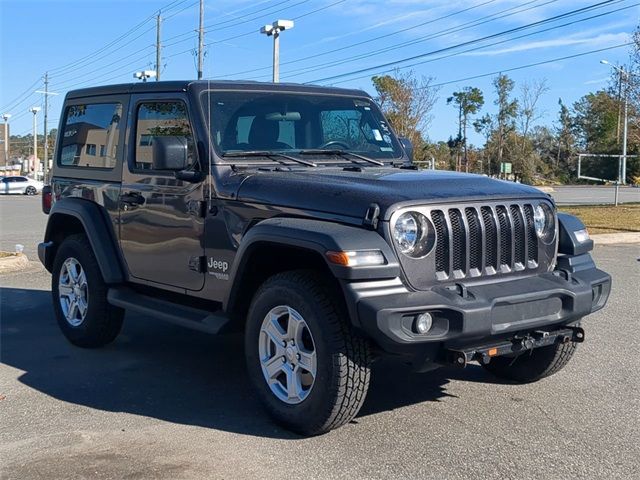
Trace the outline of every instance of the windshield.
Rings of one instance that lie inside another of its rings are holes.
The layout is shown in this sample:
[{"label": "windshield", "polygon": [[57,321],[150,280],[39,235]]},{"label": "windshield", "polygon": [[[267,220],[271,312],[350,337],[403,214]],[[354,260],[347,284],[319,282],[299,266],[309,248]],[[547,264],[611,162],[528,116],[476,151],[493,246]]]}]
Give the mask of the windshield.
[{"label": "windshield", "polygon": [[[276,92],[210,92],[202,94],[204,112],[210,112],[211,130],[216,151],[220,155],[241,156],[243,152],[267,151],[294,154],[309,150],[324,150],[352,152],[376,159],[390,161],[402,156],[401,147],[378,108],[372,101],[364,98]],[[314,152],[321,156],[323,152]]]}]

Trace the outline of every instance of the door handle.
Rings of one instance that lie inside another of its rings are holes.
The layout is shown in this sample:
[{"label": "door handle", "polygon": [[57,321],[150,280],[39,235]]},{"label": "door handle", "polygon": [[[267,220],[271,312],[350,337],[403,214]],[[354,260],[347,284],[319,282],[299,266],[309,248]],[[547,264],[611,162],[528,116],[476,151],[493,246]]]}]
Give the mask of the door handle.
[{"label": "door handle", "polygon": [[120,195],[120,202],[125,205],[136,206],[143,205],[145,202],[145,197],[138,192],[127,192],[127,193]]}]

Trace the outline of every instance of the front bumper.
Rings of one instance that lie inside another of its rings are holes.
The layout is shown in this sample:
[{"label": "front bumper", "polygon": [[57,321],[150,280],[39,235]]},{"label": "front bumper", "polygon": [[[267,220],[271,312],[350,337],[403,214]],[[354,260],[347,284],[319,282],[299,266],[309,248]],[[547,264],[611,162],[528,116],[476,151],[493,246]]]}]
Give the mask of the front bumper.
[{"label": "front bumper", "polygon": [[[442,350],[461,349],[495,340],[510,339],[521,333],[575,324],[583,317],[604,307],[610,293],[611,276],[595,267],[590,255],[586,254],[558,264],[568,268],[525,278],[510,279],[466,285],[462,283],[450,286],[437,286],[428,291],[410,291],[399,281],[348,283],[343,285],[354,322],[384,350],[389,353],[426,357],[436,361]],[[431,313],[433,325],[426,334],[415,333],[412,327],[415,316],[425,312]]]}]

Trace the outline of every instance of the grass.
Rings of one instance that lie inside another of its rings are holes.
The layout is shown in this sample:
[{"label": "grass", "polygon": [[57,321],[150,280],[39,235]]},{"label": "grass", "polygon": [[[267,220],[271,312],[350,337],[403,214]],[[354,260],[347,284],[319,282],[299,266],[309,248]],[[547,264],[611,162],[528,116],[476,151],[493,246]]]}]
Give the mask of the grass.
[{"label": "grass", "polygon": [[633,204],[624,204],[617,207],[609,205],[599,206],[566,206],[558,207],[559,211],[568,213],[579,217],[587,227],[591,234],[623,232],[640,232],[640,204],[635,203]]},{"label": "grass", "polygon": [[15,253],[9,252],[0,251],[0,258],[10,257],[11,256],[15,256]]}]

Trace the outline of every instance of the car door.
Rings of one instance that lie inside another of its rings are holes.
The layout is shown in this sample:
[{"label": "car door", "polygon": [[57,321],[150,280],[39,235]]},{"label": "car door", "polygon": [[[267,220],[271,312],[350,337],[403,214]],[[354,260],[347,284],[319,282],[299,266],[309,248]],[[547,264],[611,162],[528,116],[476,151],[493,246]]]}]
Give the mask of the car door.
[{"label": "car door", "polygon": [[154,138],[165,136],[184,137],[187,141],[188,169],[198,169],[197,154],[186,98],[180,95],[138,94],[131,97],[128,132],[128,161],[124,163],[119,206],[120,210],[119,234],[122,251],[131,277],[135,280],[189,290],[200,290],[204,284],[203,264],[204,260],[203,231],[203,187],[201,183],[192,183],[176,179],[175,172],[157,170],[154,164]]},{"label": "car door", "polygon": [[11,182],[12,188],[12,193],[25,193],[25,191],[28,185],[28,179],[24,177],[15,177],[14,176],[12,184]]}]

